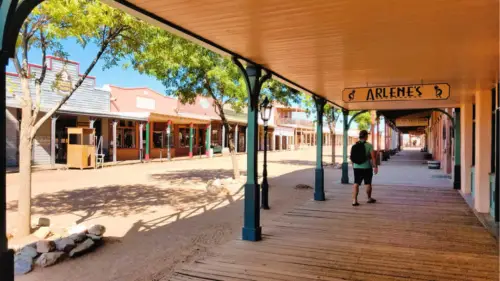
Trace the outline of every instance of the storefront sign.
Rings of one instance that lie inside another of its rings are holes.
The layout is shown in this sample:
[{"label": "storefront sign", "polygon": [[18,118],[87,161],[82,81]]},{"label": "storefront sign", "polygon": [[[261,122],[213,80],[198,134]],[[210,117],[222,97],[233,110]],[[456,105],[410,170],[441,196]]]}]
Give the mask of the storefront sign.
[{"label": "storefront sign", "polygon": [[397,118],[395,121],[395,125],[398,127],[411,127],[424,126],[428,126],[428,119],[426,118]]},{"label": "storefront sign", "polygon": [[64,68],[62,71],[56,74],[56,79],[54,83],[54,87],[59,95],[67,95],[71,92],[72,88],[71,76],[69,74]]},{"label": "storefront sign", "polygon": [[449,98],[450,94],[450,86],[447,84],[422,84],[420,85],[409,85],[399,86],[377,87],[351,88],[344,89],[342,94],[344,102],[352,103],[353,102],[373,102],[396,101],[407,101],[430,100],[445,100]]}]

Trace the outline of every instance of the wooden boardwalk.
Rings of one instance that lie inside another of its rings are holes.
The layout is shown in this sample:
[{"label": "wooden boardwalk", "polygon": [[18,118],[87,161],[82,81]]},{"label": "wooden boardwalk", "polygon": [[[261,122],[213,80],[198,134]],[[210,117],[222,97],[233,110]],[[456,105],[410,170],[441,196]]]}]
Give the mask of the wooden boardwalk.
[{"label": "wooden boardwalk", "polygon": [[[194,262],[175,272],[170,280],[181,281],[194,280],[401,280],[499,280],[498,243],[482,226],[459,194],[455,190],[413,187],[380,186],[373,192],[379,202],[375,204],[364,204],[355,208],[350,205],[350,186],[338,186],[329,189],[326,202],[310,201],[281,216],[270,224],[263,226],[263,242],[232,241],[222,246],[212,256]],[[365,195],[362,188],[359,202],[364,203]]]}]

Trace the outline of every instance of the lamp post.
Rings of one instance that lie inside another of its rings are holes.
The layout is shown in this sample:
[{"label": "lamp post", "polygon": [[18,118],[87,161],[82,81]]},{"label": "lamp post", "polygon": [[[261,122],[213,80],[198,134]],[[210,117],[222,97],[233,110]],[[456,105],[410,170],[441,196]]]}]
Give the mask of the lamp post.
[{"label": "lamp post", "polygon": [[267,178],[267,152],[268,130],[268,122],[270,118],[272,106],[269,101],[267,97],[263,101],[260,106],[261,117],[263,121],[264,125],[264,159],[263,170],[262,193],[262,209],[269,209],[268,196],[269,190],[269,186]]}]

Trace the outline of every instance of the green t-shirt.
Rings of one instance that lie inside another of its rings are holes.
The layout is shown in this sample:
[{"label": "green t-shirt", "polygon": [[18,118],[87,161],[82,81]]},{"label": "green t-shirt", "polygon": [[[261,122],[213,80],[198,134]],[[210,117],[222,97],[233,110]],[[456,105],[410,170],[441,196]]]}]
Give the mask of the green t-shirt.
[{"label": "green t-shirt", "polygon": [[353,163],[353,168],[358,169],[367,169],[372,168],[371,161],[371,153],[373,150],[373,145],[365,141],[364,143],[365,147],[365,151],[367,154],[367,158],[368,160],[361,164],[359,164]]}]

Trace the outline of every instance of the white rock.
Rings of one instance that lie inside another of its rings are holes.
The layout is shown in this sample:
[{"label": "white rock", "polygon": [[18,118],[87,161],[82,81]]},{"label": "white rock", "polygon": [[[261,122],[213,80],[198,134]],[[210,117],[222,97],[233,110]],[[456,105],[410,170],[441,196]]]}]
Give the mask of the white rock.
[{"label": "white rock", "polygon": [[55,248],[55,244],[53,241],[47,240],[41,240],[36,243],[36,248],[38,253],[45,253],[53,251]]},{"label": "white rock", "polygon": [[221,180],[219,179],[217,179],[213,181],[211,185],[215,187],[221,187],[222,185]]},{"label": "white rock", "polygon": [[63,257],[65,253],[63,252],[52,252],[48,253],[44,253],[36,260],[36,264],[39,266],[43,267],[47,267],[52,265],[56,263]]},{"label": "white rock", "polygon": [[88,233],[94,235],[98,236],[102,236],[106,230],[106,228],[102,225],[97,224],[92,226],[88,229]]}]

